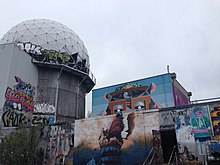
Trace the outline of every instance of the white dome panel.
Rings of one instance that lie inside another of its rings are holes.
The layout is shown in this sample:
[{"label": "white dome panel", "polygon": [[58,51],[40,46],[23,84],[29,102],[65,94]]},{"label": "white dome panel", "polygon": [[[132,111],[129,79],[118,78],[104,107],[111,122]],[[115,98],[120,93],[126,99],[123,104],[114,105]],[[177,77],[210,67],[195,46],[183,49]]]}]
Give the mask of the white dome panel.
[{"label": "white dome panel", "polygon": [[[35,46],[41,47],[41,51],[46,50],[43,52],[48,51],[52,52],[56,51],[59,53],[65,53],[69,55],[70,56],[74,54],[78,53],[77,57],[80,62],[83,58],[86,62],[85,67],[89,69],[90,64],[89,63],[89,58],[87,50],[83,42],[76,33],[66,26],[58,22],[46,19],[34,19],[32,20],[28,20],[21,23],[13,27],[4,35],[0,41],[0,44],[9,43],[14,43],[20,46],[20,45],[24,44],[32,44]],[[35,51],[31,51],[25,50],[30,53],[29,54],[34,52]],[[36,52],[39,53],[39,51]],[[25,47],[24,45],[23,48]]]}]

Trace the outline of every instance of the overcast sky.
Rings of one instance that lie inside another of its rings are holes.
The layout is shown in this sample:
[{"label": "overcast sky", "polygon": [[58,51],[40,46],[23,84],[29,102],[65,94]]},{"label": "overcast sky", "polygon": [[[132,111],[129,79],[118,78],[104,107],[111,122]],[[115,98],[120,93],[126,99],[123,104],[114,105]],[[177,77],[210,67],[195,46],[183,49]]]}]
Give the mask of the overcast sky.
[{"label": "overcast sky", "polygon": [[[177,75],[177,80],[184,86],[187,91],[191,91],[193,95],[191,100],[215,97],[220,97],[220,0],[110,0],[18,0],[0,0],[0,11],[0,38],[13,26],[26,20],[38,18],[43,18],[57,21],[66,25],[80,36],[88,50],[90,57],[91,70],[97,79],[94,89],[115,84],[166,73],[168,64],[170,67],[170,72],[175,72]],[[87,96],[87,110],[91,108],[91,92]]]}]

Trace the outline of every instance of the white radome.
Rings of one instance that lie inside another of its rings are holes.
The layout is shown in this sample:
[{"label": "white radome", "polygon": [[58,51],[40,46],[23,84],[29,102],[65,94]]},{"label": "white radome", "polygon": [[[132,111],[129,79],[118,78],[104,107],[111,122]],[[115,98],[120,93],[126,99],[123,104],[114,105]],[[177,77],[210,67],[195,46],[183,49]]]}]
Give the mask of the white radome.
[{"label": "white radome", "polygon": [[11,43],[19,44],[20,43],[29,43],[42,47],[42,49],[49,50],[53,50],[57,51],[61,53],[64,52],[70,55],[78,53],[78,55],[81,59],[82,60],[86,60],[86,66],[88,69],[90,64],[89,62],[89,58],[87,50],[83,42],[78,36],[76,33],[75,33],[69,28],[67,26],[55,21],[46,19],[35,19],[31,20],[28,20],[18,24],[10,29],[2,38],[0,41],[0,44]]}]

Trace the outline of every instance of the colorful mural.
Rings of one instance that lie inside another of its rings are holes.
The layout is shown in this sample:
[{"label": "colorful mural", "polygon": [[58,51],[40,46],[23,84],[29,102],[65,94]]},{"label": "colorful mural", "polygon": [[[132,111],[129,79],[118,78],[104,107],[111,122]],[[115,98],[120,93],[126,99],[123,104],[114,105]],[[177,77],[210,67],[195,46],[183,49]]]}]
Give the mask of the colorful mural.
[{"label": "colorful mural", "polygon": [[206,154],[206,141],[210,140],[211,138],[211,127],[210,120],[207,108],[207,106],[201,106],[197,105],[199,106],[194,106],[192,107],[190,116],[191,118],[191,122],[193,127],[194,137],[196,142],[198,161],[201,162],[199,163],[204,162]]},{"label": "colorful mural", "polygon": [[195,140],[201,142],[203,142],[211,139],[211,126],[209,117],[207,109],[207,106],[195,106],[193,107],[192,108],[191,113],[190,115],[192,120],[192,124],[194,133]]},{"label": "colorful mural", "polygon": [[2,121],[4,127],[17,127],[21,125],[26,126],[30,126],[53,124],[55,121],[55,110],[54,106],[47,103],[34,103],[35,89],[36,88],[29,83],[24,82],[21,78],[15,76],[15,80],[16,84],[13,88],[9,87],[7,87],[5,94],[5,98],[6,100],[3,107]]},{"label": "colorful mural", "polygon": [[181,161],[184,162],[188,161],[192,161],[196,160],[197,155],[195,154],[197,153],[196,150],[195,140],[194,138],[193,127],[191,123],[191,119],[190,115],[191,109],[189,108],[186,109],[176,110],[172,112],[174,113],[173,114],[176,128],[176,133],[178,148],[179,153]]},{"label": "colorful mural", "polygon": [[213,103],[215,104],[211,104],[209,105],[211,117],[212,125],[213,128],[214,138],[220,140],[220,104],[218,103]]},{"label": "colorful mural", "polygon": [[208,154],[207,155],[208,161],[211,165],[211,163],[215,164],[213,163],[218,163],[220,160],[220,141],[218,140],[209,140],[211,141],[207,141],[207,147],[208,145],[207,150]]},{"label": "colorful mural", "polygon": [[3,107],[3,113],[2,117],[3,125],[6,127],[16,127],[20,125],[27,125],[32,123],[29,119],[31,114],[32,114],[34,107],[34,101],[35,89],[32,85],[21,80],[21,78],[15,76],[16,85],[12,89],[11,87],[7,87],[5,94],[5,98],[6,100]]},{"label": "colorful mural", "polygon": [[87,164],[91,163],[100,164],[98,163],[107,164],[134,164],[143,163],[147,155],[152,148],[153,144],[152,135],[152,128],[159,129],[159,112],[149,113],[136,112],[124,113],[118,111],[115,115],[111,115],[103,117],[100,117],[83,120],[77,120],[75,124],[75,130],[74,147],[77,149],[73,157],[74,161],[74,164]]},{"label": "colorful mural", "polygon": [[149,94],[154,92],[156,88],[156,85],[153,83],[152,82],[150,86],[141,86],[141,84],[134,83],[127,83],[123,85],[116,88],[115,90],[116,91],[109,94],[107,93],[105,93],[105,98],[109,103],[107,108],[105,112],[104,110],[104,114],[111,115],[109,114],[114,114],[115,112],[118,108],[121,104],[121,106],[120,110],[132,110],[130,109],[137,110],[156,109],[160,108],[159,107],[159,105],[154,102],[150,96],[149,98]]},{"label": "colorful mural", "polygon": [[172,83],[173,81],[170,74],[166,74],[162,75],[138,80],[130,82],[120,84],[108,87],[93,90],[92,97],[92,112],[94,116],[97,116],[109,114],[114,114],[114,112],[117,107],[121,107],[121,109],[128,111],[136,111],[150,109],[155,109],[175,106],[174,100]]}]

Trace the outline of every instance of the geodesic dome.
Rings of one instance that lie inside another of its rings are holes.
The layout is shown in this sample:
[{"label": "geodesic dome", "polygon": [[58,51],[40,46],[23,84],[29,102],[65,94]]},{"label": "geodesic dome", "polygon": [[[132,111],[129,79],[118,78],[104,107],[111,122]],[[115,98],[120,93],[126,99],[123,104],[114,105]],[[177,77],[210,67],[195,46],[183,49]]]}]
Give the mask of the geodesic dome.
[{"label": "geodesic dome", "polygon": [[46,19],[34,19],[32,20],[28,20],[16,25],[9,30],[3,37],[0,41],[0,44],[9,43],[14,43],[22,49],[34,57],[38,61],[58,63],[67,65],[75,68],[81,70],[84,66],[84,69],[89,69],[90,64],[89,62],[89,58],[87,50],[82,40],[78,36],[78,35],[65,25],[58,22]]}]

